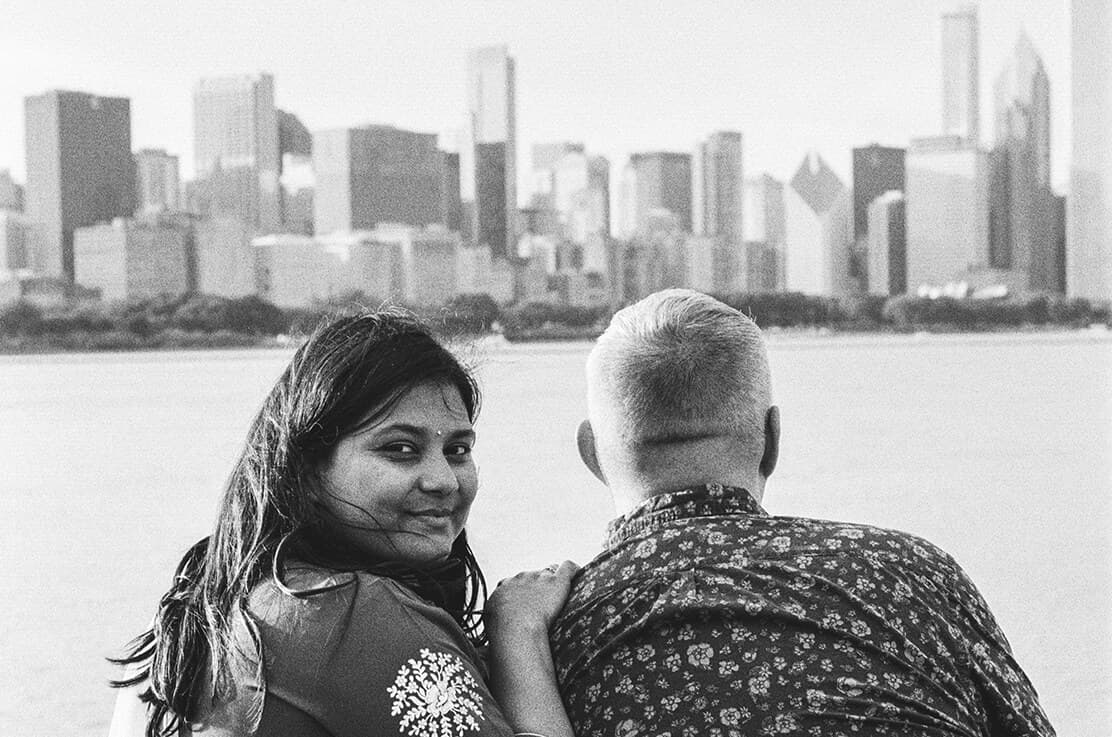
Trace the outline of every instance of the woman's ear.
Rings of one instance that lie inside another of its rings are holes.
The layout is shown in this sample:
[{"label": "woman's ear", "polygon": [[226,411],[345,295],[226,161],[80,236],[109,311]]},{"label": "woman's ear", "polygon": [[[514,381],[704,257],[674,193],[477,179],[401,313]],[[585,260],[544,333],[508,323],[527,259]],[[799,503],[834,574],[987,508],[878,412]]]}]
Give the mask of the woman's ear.
[{"label": "woman's ear", "polygon": [[589,421],[585,419],[578,426],[576,435],[577,445],[580,457],[589,470],[604,484],[607,484],[599,463],[594,433]]}]

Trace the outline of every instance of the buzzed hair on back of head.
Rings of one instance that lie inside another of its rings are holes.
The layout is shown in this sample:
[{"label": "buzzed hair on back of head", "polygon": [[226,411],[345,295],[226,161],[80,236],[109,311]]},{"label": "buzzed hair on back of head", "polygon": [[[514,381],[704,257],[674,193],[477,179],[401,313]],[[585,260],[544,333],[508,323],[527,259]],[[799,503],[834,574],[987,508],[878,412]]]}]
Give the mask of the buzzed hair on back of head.
[{"label": "buzzed hair on back of head", "polygon": [[618,426],[610,428],[629,447],[642,447],[730,434],[743,439],[746,449],[758,457],[763,449],[765,417],[771,402],[767,354],[760,330],[750,318],[705,294],[683,289],[670,289],[656,293],[616,313],[588,359],[588,398],[593,410],[606,406],[606,415]]}]

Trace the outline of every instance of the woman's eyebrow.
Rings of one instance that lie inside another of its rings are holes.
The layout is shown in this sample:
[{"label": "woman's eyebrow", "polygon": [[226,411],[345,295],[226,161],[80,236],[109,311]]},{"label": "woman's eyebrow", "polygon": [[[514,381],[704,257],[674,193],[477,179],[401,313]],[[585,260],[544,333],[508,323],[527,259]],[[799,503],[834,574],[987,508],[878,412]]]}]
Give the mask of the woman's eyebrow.
[{"label": "woman's eyebrow", "polygon": [[[424,437],[434,434],[436,432],[427,427],[406,423],[390,423],[390,424],[372,428],[368,430],[378,435],[379,434],[397,431],[404,432],[414,435]],[[461,426],[456,429],[447,431],[447,437],[473,439],[476,435],[473,429],[465,426]]]}]

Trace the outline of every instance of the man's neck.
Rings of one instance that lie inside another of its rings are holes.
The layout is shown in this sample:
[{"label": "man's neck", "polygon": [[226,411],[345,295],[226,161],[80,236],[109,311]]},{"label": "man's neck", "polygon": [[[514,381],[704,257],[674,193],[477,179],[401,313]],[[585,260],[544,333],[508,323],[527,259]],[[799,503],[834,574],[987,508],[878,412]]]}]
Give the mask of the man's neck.
[{"label": "man's neck", "polygon": [[745,474],[726,474],[688,475],[671,479],[633,480],[629,482],[612,484],[610,488],[617,517],[626,514],[647,500],[662,494],[714,484],[746,489],[757,503],[762,503],[765,480],[759,473]]}]

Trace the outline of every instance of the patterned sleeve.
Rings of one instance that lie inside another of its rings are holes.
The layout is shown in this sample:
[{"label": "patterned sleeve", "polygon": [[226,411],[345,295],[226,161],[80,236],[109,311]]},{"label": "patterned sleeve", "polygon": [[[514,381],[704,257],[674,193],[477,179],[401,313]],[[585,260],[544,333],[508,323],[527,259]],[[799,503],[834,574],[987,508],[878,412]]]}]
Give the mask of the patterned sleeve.
[{"label": "patterned sleeve", "polygon": [[983,597],[972,581],[956,562],[951,559],[953,567],[952,591],[957,606],[962,640],[968,644],[967,652],[972,677],[982,698],[987,720],[988,734],[992,737],[1054,737],[1055,733],[1039,703],[1036,691],[1028,678],[1014,658],[1010,645]]},{"label": "patterned sleeve", "polygon": [[272,719],[286,720],[293,715],[314,722],[333,737],[365,737],[370,734],[415,737],[502,737],[513,734],[489,692],[477,654],[453,620],[446,614],[390,580],[360,576],[349,587],[300,599],[285,597],[277,617],[273,611],[261,624],[267,669],[267,699],[260,734],[288,734],[283,724],[273,732],[264,729]]}]

